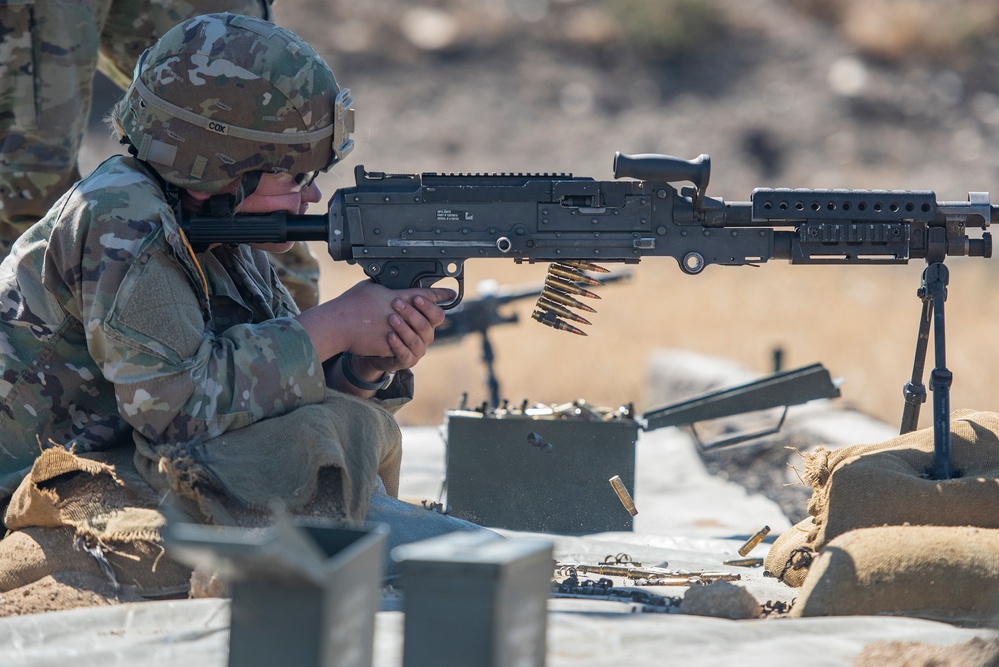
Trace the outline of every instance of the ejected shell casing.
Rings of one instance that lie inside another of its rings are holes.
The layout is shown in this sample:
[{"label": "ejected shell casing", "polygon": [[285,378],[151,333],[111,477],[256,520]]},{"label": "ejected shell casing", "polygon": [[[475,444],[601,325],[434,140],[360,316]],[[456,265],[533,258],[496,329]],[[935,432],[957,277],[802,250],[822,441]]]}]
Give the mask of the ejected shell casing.
[{"label": "ejected shell casing", "polygon": [[576,295],[596,299],[602,299],[599,295],[593,292],[568,281],[558,278],[554,276],[548,275],[545,281],[545,286],[552,289],[563,292],[568,295]]},{"label": "ejected shell casing", "polygon": [[610,273],[610,270],[585,260],[560,260],[558,263],[562,265],[581,270],[599,273]]},{"label": "ejected shell casing", "polygon": [[567,307],[576,308],[588,312],[595,313],[596,310],[582,302],[549,288],[545,288],[539,297],[549,301],[554,302]]},{"label": "ejected shell casing", "polygon": [[768,535],[771,530],[769,526],[765,526],[749,538],[744,545],[739,548],[738,551],[739,555],[745,557]]},{"label": "ejected shell casing", "polygon": [[592,324],[589,321],[566,308],[556,303],[549,301],[543,297],[538,299],[537,306],[539,308],[549,310],[569,320],[588,325]]},{"label": "ejected shell casing", "polygon": [[549,275],[576,283],[587,285],[598,286],[603,284],[602,282],[589,276],[578,270],[555,263],[549,265],[548,272]]},{"label": "ejected shell casing", "polygon": [[614,475],[609,481],[622,504],[632,516],[636,516],[638,512],[629,493],[618,475]]},{"label": "ejected shell casing", "polygon": [[541,309],[536,307],[531,317],[540,323],[558,330],[568,331],[575,334],[584,336],[588,335],[585,332],[558,318],[550,311]]},{"label": "ejected shell casing", "polygon": [[741,574],[734,573],[712,572],[702,572],[694,575],[705,583],[709,583],[717,581],[741,581]]}]

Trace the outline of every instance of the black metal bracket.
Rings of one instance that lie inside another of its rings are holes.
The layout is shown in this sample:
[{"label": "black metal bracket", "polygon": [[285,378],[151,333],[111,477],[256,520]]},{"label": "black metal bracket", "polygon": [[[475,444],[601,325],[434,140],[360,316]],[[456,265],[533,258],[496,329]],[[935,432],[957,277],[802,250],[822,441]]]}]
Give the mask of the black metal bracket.
[{"label": "black metal bracket", "polygon": [[[784,422],[789,407],[824,398],[834,398],[840,395],[838,383],[833,381],[828,371],[819,363],[796,369],[778,372],[762,379],[725,389],[708,393],[645,413],[643,430],[649,431],[668,426],[688,426],[697,445],[702,449],[712,449],[731,446],[779,432]],[[695,424],[736,415],[766,410],[779,407],[784,409],[777,426],[765,430],[741,434],[711,443],[702,442],[695,429]]]}]

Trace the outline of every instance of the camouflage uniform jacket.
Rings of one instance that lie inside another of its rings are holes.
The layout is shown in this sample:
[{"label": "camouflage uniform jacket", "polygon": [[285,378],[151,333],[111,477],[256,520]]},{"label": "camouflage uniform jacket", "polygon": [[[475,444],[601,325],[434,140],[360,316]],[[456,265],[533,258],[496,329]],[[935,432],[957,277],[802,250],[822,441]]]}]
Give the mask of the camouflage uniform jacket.
[{"label": "camouflage uniform jacket", "polygon": [[326,390],[321,362],[305,330],[292,317],[299,311],[268,265],[266,254],[245,245],[221,246],[195,255],[185,238],[156,178],[140,161],[118,155],[106,161],[70,191],[18,241],[13,252],[0,266],[0,499],[10,494],[30,467],[41,446],[58,444],[82,452],[100,450],[131,438],[132,428],[154,443],[202,440],[324,399]]}]

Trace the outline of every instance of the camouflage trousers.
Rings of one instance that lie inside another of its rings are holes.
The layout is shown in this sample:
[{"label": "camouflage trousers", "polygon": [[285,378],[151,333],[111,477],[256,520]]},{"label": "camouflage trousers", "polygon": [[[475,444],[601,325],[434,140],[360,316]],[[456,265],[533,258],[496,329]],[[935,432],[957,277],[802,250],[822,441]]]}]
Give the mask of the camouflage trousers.
[{"label": "camouflage trousers", "polygon": [[[12,244],[29,226],[42,217],[55,202],[79,177],[78,156],[91,105],[93,78],[98,69],[123,89],[128,85],[138,56],[173,25],[198,14],[226,11],[269,18],[271,0],[0,0],[0,260],[8,254]],[[304,244],[297,244],[294,250],[272,260],[302,309],[317,303],[318,265]]]}]

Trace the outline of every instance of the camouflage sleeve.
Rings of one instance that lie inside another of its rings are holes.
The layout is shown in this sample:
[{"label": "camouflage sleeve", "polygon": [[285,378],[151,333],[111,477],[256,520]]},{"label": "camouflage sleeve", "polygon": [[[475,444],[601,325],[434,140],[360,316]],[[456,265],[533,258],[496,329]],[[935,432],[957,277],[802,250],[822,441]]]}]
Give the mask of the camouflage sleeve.
[{"label": "camouflage sleeve", "polygon": [[93,15],[102,13],[98,2],[36,3],[32,2],[0,2],[0,256],[6,256],[15,240],[47,212],[49,208],[80,176],[76,163],[89,107],[97,46],[97,29]]},{"label": "camouflage sleeve", "polygon": [[130,288],[110,318],[91,335],[91,347],[107,378],[114,382],[120,413],[134,428],[153,441],[185,441],[213,436],[323,400],[326,392],[319,360],[305,331],[293,318],[280,318],[256,324],[237,325],[216,334],[192,326],[200,315],[194,296],[178,294],[182,283],[174,290],[166,308],[149,308],[143,290],[162,288],[164,280],[179,277],[157,259],[149,269],[126,281]]}]

